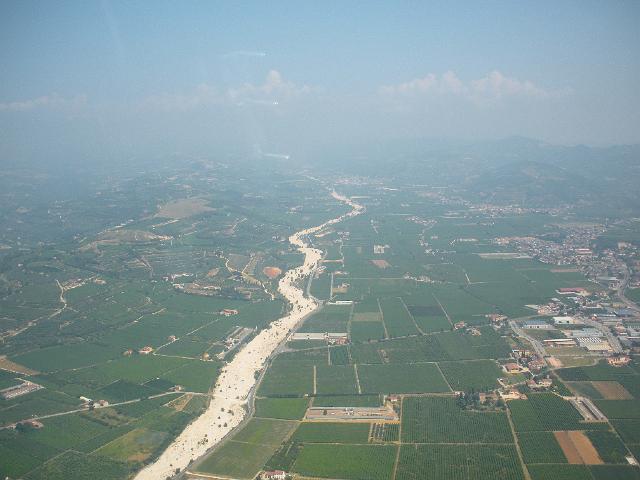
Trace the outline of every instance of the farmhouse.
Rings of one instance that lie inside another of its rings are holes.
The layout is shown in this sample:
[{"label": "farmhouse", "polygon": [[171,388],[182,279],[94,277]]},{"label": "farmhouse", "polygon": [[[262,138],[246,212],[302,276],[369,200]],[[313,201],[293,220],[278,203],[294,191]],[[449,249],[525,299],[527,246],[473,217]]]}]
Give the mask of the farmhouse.
[{"label": "farmhouse", "polygon": [[514,389],[510,390],[502,391],[499,392],[500,397],[504,400],[510,400],[527,399],[526,395],[522,394],[518,391]]},{"label": "farmhouse", "polygon": [[36,429],[40,429],[44,427],[44,424],[39,421],[35,420],[24,420],[26,421],[18,422],[15,426],[17,427],[18,425],[22,425],[31,427]]},{"label": "farmhouse", "polygon": [[459,321],[454,324],[454,329],[457,330],[464,328],[466,325],[467,324],[463,321]]},{"label": "farmhouse", "polygon": [[489,319],[492,323],[499,324],[503,322],[509,318],[505,315],[499,314],[492,313],[494,314],[488,314],[484,316]]},{"label": "farmhouse", "polygon": [[527,370],[526,368],[516,363],[511,362],[513,363],[508,363],[504,365],[503,364],[503,369],[508,373],[512,374],[519,373],[523,372]]},{"label": "farmhouse", "polygon": [[144,355],[146,355],[152,353],[154,349],[150,346],[146,346],[139,350],[138,349],[138,353]]},{"label": "farmhouse", "polygon": [[528,368],[533,372],[538,372],[544,368],[545,364],[543,360],[537,358],[530,360],[527,364]]},{"label": "farmhouse", "polygon": [[590,293],[585,288],[581,287],[569,287],[567,288],[561,288],[557,289],[557,293],[561,295],[577,294],[578,295],[587,295]]},{"label": "farmhouse", "polygon": [[530,356],[532,352],[530,350],[524,349],[518,348],[520,349],[512,349],[512,356],[519,358],[522,357],[526,357]]},{"label": "farmhouse", "polygon": [[526,383],[529,388],[535,390],[541,389],[548,388],[552,385],[552,380],[549,378],[544,378],[537,381],[535,380],[528,380]]},{"label": "farmhouse", "polygon": [[281,470],[276,470],[272,471],[266,471],[262,473],[261,478],[264,480],[285,480],[286,478],[286,472],[285,472]]},{"label": "farmhouse", "polygon": [[330,345],[345,345],[349,343],[348,337],[348,333],[326,333],[326,342]]},{"label": "farmhouse", "polygon": [[482,392],[478,393],[478,398],[480,402],[484,404],[486,402],[495,402],[497,399],[495,393],[491,392],[485,393],[487,392]]},{"label": "farmhouse", "polygon": [[376,254],[383,254],[385,253],[385,249],[389,248],[389,245],[374,245],[373,249],[373,253]]}]

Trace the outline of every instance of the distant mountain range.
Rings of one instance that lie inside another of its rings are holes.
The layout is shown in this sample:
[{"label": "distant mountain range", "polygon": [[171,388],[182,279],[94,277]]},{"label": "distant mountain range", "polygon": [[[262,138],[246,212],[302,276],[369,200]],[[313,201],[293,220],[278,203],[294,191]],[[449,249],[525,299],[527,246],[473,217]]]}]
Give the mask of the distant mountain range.
[{"label": "distant mountain range", "polygon": [[498,141],[468,142],[418,140],[414,141],[397,141],[360,148],[350,147],[341,152],[323,154],[322,163],[328,167],[349,174],[366,175],[434,186],[445,186],[469,198],[499,204],[517,204],[530,207],[548,207],[564,204],[573,204],[582,213],[600,216],[623,217],[640,215],[640,145],[600,147],[550,145],[536,140],[520,137],[512,137]]}]

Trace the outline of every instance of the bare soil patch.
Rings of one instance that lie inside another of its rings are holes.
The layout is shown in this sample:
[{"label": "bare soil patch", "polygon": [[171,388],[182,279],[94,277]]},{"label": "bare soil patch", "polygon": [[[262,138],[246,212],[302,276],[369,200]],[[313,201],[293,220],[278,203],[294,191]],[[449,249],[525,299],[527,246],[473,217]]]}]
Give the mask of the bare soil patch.
[{"label": "bare soil patch", "polygon": [[569,432],[565,431],[554,432],[555,437],[559,444],[569,464],[582,464],[583,462],[578,451],[576,447],[569,436]]},{"label": "bare soil patch", "polygon": [[10,360],[4,356],[0,356],[0,369],[23,374],[26,375],[35,375],[39,373],[39,372],[28,368],[22,365],[16,363]]},{"label": "bare soil patch", "polygon": [[206,199],[198,197],[190,198],[181,199],[169,202],[159,207],[155,216],[157,217],[178,219],[185,218],[201,213],[211,211],[215,211],[215,209],[209,206]]},{"label": "bare soil patch", "polygon": [[372,263],[377,267],[381,269],[385,269],[390,267],[391,266],[386,260],[382,259],[378,259],[376,260],[371,260],[371,264]]},{"label": "bare soil patch", "polygon": [[554,357],[548,357],[546,360],[551,367],[557,368],[562,367],[562,363],[558,358]]},{"label": "bare soil patch", "polygon": [[186,394],[167,404],[175,410],[178,411],[182,411],[186,406],[194,395]]},{"label": "bare soil patch", "polygon": [[332,295],[338,293],[340,294],[347,293],[349,286],[346,284],[342,285],[333,287],[332,291]]},{"label": "bare soil patch", "polygon": [[609,400],[628,400],[633,399],[633,396],[619,383],[615,381],[591,381],[592,385],[602,394],[604,399]]},{"label": "bare soil patch", "polygon": [[281,269],[277,267],[264,267],[263,269],[263,273],[270,279],[274,279],[281,275],[282,273]]},{"label": "bare soil patch", "polygon": [[559,431],[554,434],[569,464],[577,464],[596,465],[604,463],[589,439],[583,431]]},{"label": "bare soil patch", "polygon": [[569,436],[577,449],[584,463],[588,465],[603,464],[603,461],[589,439],[583,431],[570,431]]}]

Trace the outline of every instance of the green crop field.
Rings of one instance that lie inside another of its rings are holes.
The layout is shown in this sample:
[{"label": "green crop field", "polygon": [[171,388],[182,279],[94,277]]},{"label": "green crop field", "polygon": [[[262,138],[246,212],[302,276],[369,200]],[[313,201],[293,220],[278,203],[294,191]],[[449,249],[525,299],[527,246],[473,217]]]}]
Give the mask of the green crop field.
[{"label": "green crop field", "polygon": [[515,427],[518,432],[566,430],[597,429],[603,428],[601,424],[591,424],[581,423],[582,417],[578,411],[567,401],[551,393],[528,394],[528,400],[513,400],[508,402],[509,407]]},{"label": "green crop field", "polygon": [[304,422],[299,425],[292,438],[293,442],[308,443],[334,443],[357,444],[367,444],[370,426],[370,423],[344,423]]},{"label": "green crop field", "polygon": [[436,364],[424,363],[426,364],[415,364],[401,365],[397,364],[377,365],[357,365],[362,393],[422,393],[427,392],[431,393],[446,392],[450,390]]},{"label": "green crop field", "polygon": [[373,407],[382,405],[382,399],[381,395],[338,395],[336,396],[318,396],[313,399],[313,406],[330,406],[347,407],[358,406]]},{"label": "green crop field", "polygon": [[351,308],[350,306],[335,306],[325,306],[320,312],[313,315],[307,319],[299,330],[301,332],[347,332],[348,330],[347,326],[349,319]]},{"label": "green crop field", "polygon": [[95,450],[95,454],[122,462],[144,461],[158,450],[163,444],[168,434],[164,432],[160,432],[143,428],[137,428],[123,435],[101,448]]},{"label": "green crop field", "polygon": [[622,419],[620,420],[611,420],[611,423],[625,443],[630,444],[640,444],[640,419]]},{"label": "green crop field", "polygon": [[428,315],[418,315],[414,314],[413,317],[417,325],[422,331],[426,333],[441,332],[447,331],[451,329],[451,324],[447,318],[443,314],[427,316]]},{"label": "green crop field", "polygon": [[352,394],[358,393],[354,367],[350,365],[317,365],[316,372],[317,395]]},{"label": "green crop field", "polygon": [[385,333],[383,324],[379,321],[353,321],[350,326],[350,331],[352,342],[368,342],[385,338]]},{"label": "green crop field", "polygon": [[513,439],[506,414],[502,412],[478,412],[462,410],[456,403],[455,399],[450,397],[409,397],[404,399],[402,407],[402,441],[406,443],[512,443]]},{"label": "green crop field", "polygon": [[409,335],[415,335],[419,333],[415,325],[414,321],[401,298],[386,298],[380,300],[380,305],[382,312],[383,320],[390,337],[401,337]]},{"label": "green crop field", "polygon": [[289,362],[275,361],[265,375],[258,391],[259,395],[266,396],[300,396],[304,394],[313,392],[313,366],[307,365],[303,365],[293,362]]},{"label": "green crop field", "polygon": [[396,480],[415,480],[419,479],[430,480],[522,480],[524,477],[514,445],[467,445],[463,447],[454,445],[402,445],[401,449]]},{"label": "green crop field", "polygon": [[601,458],[605,463],[622,464],[626,463],[625,457],[629,455],[629,452],[623,443],[615,433],[608,431],[588,431],[587,435],[591,442],[598,452]]},{"label": "green crop field", "polygon": [[331,365],[348,365],[350,362],[349,350],[349,346],[338,346],[336,347],[331,347],[329,350],[329,360]]},{"label": "green crop field", "polygon": [[525,463],[530,464],[558,464],[567,463],[566,457],[552,432],[523,432],[518,434],[518,440]]},{"label": "green crop field", "polygon": [[130,469],[126,464],[96,455],[87,455],[76,452],[67,452],[62,455],[34,470],[24,477],[27,480],[79,480],[91,478],[98,478],[108,480],[115,480],[125,478],[129,475]]},{"label": "green crop field", "polygon": [[640,400],[597,400],[595,403],[600,410],[610,419],[640,419]]},{"label": "green crop field", "polygon": [[303,398],[260,398],[255,401],[256,416],[264,418],[289,419],[300,419],[304,416],[310,400]]},{"label": "green crop field", "polygon": [[252,443],[237,442],[232,440],[227,442],[209,456],[201,463],[194,468],[195,471],[210,474],[227,476],[242,479],[252,479],[267,461],[275,451],[275,448],[258,447]]},{"label": "green crop field", "polygon": [[491,390],[497,386],[497,378],[502,376],[502,369],[497,365],[495,361],[487,360],[480,360],[476,361],[450,362],[441,362],[438,364],[447,381],[452,389],[460,391],[479,390]]},{"label": "green crop field", "polygon": [[260,418],[252,418],[233,438],[234,441],[250,443],[260,445],[278,445],[297,427],[297,422],[284,420]]},{"label": "green crop field", "polygon": [[302,475],[313,477],[338,478],[348,480],[387,480],[391,479],[397,447],[380,445],[342,445],[320,444],[309,444],[304,446],[293,466],[293,471]]},{"label": "green crop field", "polygon": [[621,480],[640,480],[640,468],[627,465],[594,465],[589,467],[593,480],[608,480],[612,479]]},{"label": "green crop field", "polygon": [[[507,375],[501,368],[520,349],[532,349],[527,340],[491,314],[504,314],[511,320],[539,317],[536,310],[557,296],[560,315],[590,316],[620,302],[613,290],[585,278],[594,260],[613,275],[613,261],[628,263],[631,284],[637,280],[638,205],[619,195],[635,195],[636,174],[627,168],[629,181],[615,176],[634,148],[616,149],[614,167],[602,176],[585,146],[575,151],[521,140],[500,142],[500,150],[468,141],[442,156],[448,141],[425,147],[418,140],[357,149],[348,153],[320,152],[322,163],[309,156],[302,171],[283,158],[240,159],[238,151],[183,158],[181,153],[139,164],[80,165],[32,172],[7,165],[2,174],[0,256],[0,366],[20,373],[0,369],[0,390],[25,378],[44,388],[0,404],[0,478],[41,479],[129,479],[151,462],[209,405],[220,371],[246,344],[218,359],[243,326],[252,330],[248,340],[292,308],[277,287],[284,272],[303,263],[303,253],[287,241],[292,234],[348,212],[350,207],[331,195],[332,188],[364,205],[364,210],[302,238],[324,253],[313,279],[297,278],[297,285],[320,300],[318,307],[286,335],[254,377],[260,381],[247,399],[250,416],[222,442],[189,464],[189,469],[216,478],[254,479],[264,469],[283,469],[297,477],[348,480],[638,480],[640,469],[627,464],[628,453],[640,457],[640,369],[635,354],[628,366],[615,368],[581,348],[548,350],[562,359],[564,367],[540,372],[555,379],[551,390],[536,394],[524,384],[531,374]],[[381,407],[387,402],[399,416],[399,422],[312,422],[304,418],[308,407]],[[568,430],[585,431],[605,465],[569,465],[553,432]],[[501,378],[528,395],[527,400],[474,403],[453,393],[503,390]],[[609,421],[588,423],[564,396],[573,393],[591,397]],[[291,333],[348,333],[348,344],[328,346],[326,340],[292,340]],[[555,289],[582,286],[598,294],[585,297],[591,307]],[[84,408],[80,396],[111,402],[109,408]],[[558,330],[532,331],[537,340],[564,335]],[[9,425],[41,416],[42,428]],[[605,191],[611,192],[613,205],[594,207]],[[577,245],[588,245],[594,255],[577,257]],[[637,327],[633,318],[620,318],[622,325]],[[143,355],[139,350],[147,345],[155,350]]]},{"label": "green crop field", "polygon": [[532,480],[592,480],[588,467],[581,465],[532,465],[528,467]]},{"label": "green crop field", "polygon": [[233,477],[243,479],[253,478],[256,474],[296,427],[299,423],[292,421],[257,418],[253,418],[233,438],[211,453],[200,463],[194,469],[199,472]]}]

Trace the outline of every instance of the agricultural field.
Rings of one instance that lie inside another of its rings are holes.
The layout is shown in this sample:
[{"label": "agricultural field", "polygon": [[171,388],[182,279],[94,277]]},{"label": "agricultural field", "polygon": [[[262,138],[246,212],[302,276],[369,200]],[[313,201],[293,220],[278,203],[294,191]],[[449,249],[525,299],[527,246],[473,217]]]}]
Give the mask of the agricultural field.
[{"label": "agricultural field", "polygon": [[506,480],[522,480],[524,477],[514,445],[466,445],[462,448],[455,445],[401,445],[397,474],[395,478],[400,480],[431,479],[472,480],[470,479],[489,480],[497,479]]},{"label": "agricultural field", "polygon": [[437,366],[431,363],[413,364],[402,365],[398,364],[376,365],[357,365],[358,374],[362,393],[437,393],[450,391],[448,386]]},{"label": "agricultural field", "polygon": [[479,390],[491,390],[497,386],[497,380],[503,373],[495,361],[487,360],[478,360],[474,361],[454,362],[440,362],[438,365],[447,381],[452,389],[460,391]]},{"label": "agricultural field", "polygon": [[415,335],[419,333],[414,320],[401,298],[386,298],[380,300],[380,306],[384,323],[391,338]]},{"label": "agricultural field", "polygon": [[303,365],[293,362],[276,361],[268,370],[257,393],[262,396],[301,396],[305,394],[312,393],[314,385],[313,365]]},{"label": "agricultural field", "polygon": [[[216,359],[231,332],[241,327],[262,329],[283,314],[286,305],[277,294],[277,273],[302,263],[301,255],[280,240],[307,225],[322,222],[346,210],[320,186],[307,180],[297,186],[273,176],[272,180],[282,188],[258,199],[250,196],[259,186],[252,181],[240,181],[235,166],[228,170],[212,162],[218,179],[212,186],[207,169],[191,171],[165,158],[154,172],[143,171],[77,172],[105,196],[94,197],[95,190],[60,193],[64,197],[31,206],[35,211],[46,205],[60,225],[45,229],[22,224],[20,238],[3,238],[0,253],[0,333],[0,389],[18,384],[17,377],[37,383],[44,388],[10,400],[0,399],[0,427],[41,416],[42,428],[22,431],[2,430],[0,437],[0,476],[33,478],[128,478],[145,463],[152,461],[208,403],[208,397],[167,393],[179,384],[185,392],[208,394],[224,362]],[[262,412],[270,417],[301,418],[307,403],[277,405],[266,398]],[[351,309],[336,309],[318,319],[319,325],[341,324],[346,333]],[[288,198],[301,187],[310,203],[290,214]],[[297,395],[313,391],[312,369],[305,387],[296,386],[296,375],[288,379],[290,392]],[[108,401],[111,407],[89,411],[85,399]],[[49,224],[47,210],[33,220]],[[222,309],[237,310],[237,314],[221,316]],[[349,363],[336,352],[333,361]],[[323,385],[337,385],[329,375]],[[274,389],[279,390],[284,383],[273,380]],[[11,329],[21,330],[19,334],[3,335]],[[263,386],[268,392],[269,378]]]},{"label": "agricultural field", "polygon": [[397,447],[384,445],[343,445],[321,444],[306,444],[292,466],[292,471],[302,475],[329,478],[339,478],[347,480],[391,480],[394,462]]},{"label": "agricultural field", "polygon": [[225,443],[193,468],[196,471],[208,474],[231,476],[242,479],[249,479],[253,478],[270,457],[274,454],[283,441],[290,435],[297,425],[295,421],[254,418],[229,441]]},{"label": "agricultural field", "polygon": [[513,439],[505,411],[491,412],[478,412],[461,410],[452,397],[406,397],[402,405],[402,442],[407,443],[459,443],[470,444],[493,443],[513,443]]},{"label": "agricultural field", "polygon": [[368,440],[370,428],[370,424],[366,423],[318,423],[306,422],[299,425],[292,438],[292,441],[300,443],[325,443],[366,444]]},{"label": "agricultural field", "polygon": [[559,464],[568,463],[561,448],[552,432],[523,432],[518,434],[518,440],[524,460],[526,464]]},{"label": "agricultural field", "polygon": [[256,416],[262,418],[293,419],[301,419],[304,415],[309,403],[309,399],[299,398],[260,398],[255,401]]},{"label": "agricultural field", "polygon": [[[308,288],[323,303],[294,330],[299,333],[318,333],[321,340],[288,340],[269,357],[246,422],[206,456],[196,460],[188,469],[207,475],[251,480],[261,469],[281,469],[303,477],[349,480],[525,480],[570,479],[637,478],[638,469],[625,465],[628,453],[640,454],[640,371],[635,360],[629,367],[589,366],[580,349],[564,350],[567,366],[552,373],[555,391],[568,396],[571,392],[590,397],[611,422],[586,422],[570,403],[552,392],[534,393],[524,383],[531,375],[507,375],[501,368],[518,348],[529,348],[498,316],[534,318],[535,308],[558,296],[557,288],[583,286],[594,291],[600,288],[574,268],[559,269],[527,255],[519,256],[513,243],[497,242],[498,237],[526,238],[537,233],[560,243],[569,234],[547,213],[474,209],[446,189],[436,190],[395,179],[387,183],[339,183],[336,190],[359,197],[367,211],[308,238],[325,253],[322,268]],[[102,211],[97,202],[50,204],[67,229],[83,214],[85,224],[81,230],[66,230],[47,243],[34,236],[13,241],[10,253],[0,249],[0,327],[28,329],[0,343],[0,390],[28,378],[44,388],[13,400],[0,400],[0,426],[39,416],[44,428],[0,429],[0,475],[27,479],[128,478],[158,455],[208,404],[220,371],[231,357],[232,334],[243,327],[258,332],[289,309],[276,288],[283,273],[303,260],[285,241],[292,232],[346,212],[346,207],[326,194],[338,176],[312,178],[250,164],[241,169],[212,163],[195,172],[170,165],[154,174],[135,177],[135,198],[114,184],[102,190],[115,210]],[[501,386],[500,378],[529,396],[526,400],[465,403],[453,392],[490,392]],[[601,465],[572,465],[560,443],[570,433],[589,442]],[[345,418],[318,422],[304,417],[309,406],[345,408]],[[384,407],[391,418],[348,418],[351,407]],[[80,397],[109,401],[109,407],[88,410]],[[332,346],[321,336],[326,333],[348,334]],[[539,339],[564,335],[555,330],[531,333]]]},{"label": "agricultural field", "polygon": [[569,402],[551,393],[528,394],[528,400],[512,400],[507,403],[517,432],[545,431],[598,429],[604,426],[596,423],[588,424],[581,422],[582,416]]}]

